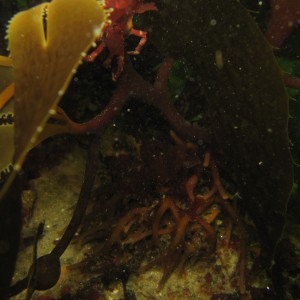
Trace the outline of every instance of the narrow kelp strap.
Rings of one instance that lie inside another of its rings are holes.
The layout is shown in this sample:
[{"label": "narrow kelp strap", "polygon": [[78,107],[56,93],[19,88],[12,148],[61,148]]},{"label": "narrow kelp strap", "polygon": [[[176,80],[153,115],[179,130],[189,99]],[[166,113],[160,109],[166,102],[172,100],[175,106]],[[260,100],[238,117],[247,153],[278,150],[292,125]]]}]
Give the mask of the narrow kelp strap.
[{"label": "narrow kelp strap", "polygon": [[84,215],[90,198],[92,189],[96,176],[98,168],[100,151],[101,139],[99,135],[95,135],[91,143],[88,153],[83,184],[82,183],[80,194],[72,217],[62,237],[58,242],[55,247],[51,252],[52,255],[60,256],[64,253],[82,221]]},{"label": "narrow kelp strap", "polygon": [[0,55],[0,111],[12,98],[15,92],[15,86],[13,80],[13,63],[11,58],[9,57]]},{"label": "narrow kelp strap", "polygon": [[11,100],[15,92],[15,85],[14,83],[10,83],[1,93],[0,91],[0,110],[7,104],[9,100]]}]

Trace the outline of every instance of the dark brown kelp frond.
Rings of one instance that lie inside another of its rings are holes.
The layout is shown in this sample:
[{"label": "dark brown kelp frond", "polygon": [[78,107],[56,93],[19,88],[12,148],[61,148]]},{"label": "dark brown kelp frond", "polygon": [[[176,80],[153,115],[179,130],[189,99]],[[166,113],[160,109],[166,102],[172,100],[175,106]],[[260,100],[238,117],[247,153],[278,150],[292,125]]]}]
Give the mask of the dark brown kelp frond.
[{"label": "dark brown kelp frond", "polygon": [[150,25],[144,27],[149,33],[149,39],[162,51],[176,58],[181,58],[188,62],[193,69],[195,78],[198,78],[207,99],[208,112],[207,117],[213,139],[215,157],[218,162],[237,184],[239,193],[245,201],[240,201],[242,206],[246,208],[256,224],[269,259],[273,258],[274,250],[283,230],[287,204],[293,181],[293,165],[290,153],[288,131],[288,96],[285,90],[281,71],[276,62],[272,49],[246,9],[237,1],[211,0],[213,1],[198,0],[200,1],[159,1],[162,7],[159,14],[140,17],[142,22]]}]

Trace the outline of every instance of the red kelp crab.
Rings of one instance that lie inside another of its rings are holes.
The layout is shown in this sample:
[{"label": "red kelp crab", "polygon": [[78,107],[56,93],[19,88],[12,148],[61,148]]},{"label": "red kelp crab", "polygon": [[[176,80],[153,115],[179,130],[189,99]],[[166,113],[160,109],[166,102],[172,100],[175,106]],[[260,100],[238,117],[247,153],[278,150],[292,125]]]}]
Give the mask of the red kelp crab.
[{"label": "red kelp crab", "polygon": [[124,60],[124,40],[127,35],[134,35],[141,38],[140,42],[134,51],[130,51],[129,54],[139,54],[143,46],[147,40],[147,33],[143,31],[133,28],[132,19],[134,14],[141,14],[147,11],[153,11],[157,9],[154,3],[148,3],[144,4],[142,0],[105,0],[105,9],[112,9],[109,19],[109,23],[104,27],[104,35],[101,39],[100,45],[91,53],[87,57],[87,61],[92,62],[107,46],[109,54],[104,63],[105,67],[110,67],[113,57],[117,56],[118,62],[117,70],[113,72],[112,79],[117,80],[123,70]]}]

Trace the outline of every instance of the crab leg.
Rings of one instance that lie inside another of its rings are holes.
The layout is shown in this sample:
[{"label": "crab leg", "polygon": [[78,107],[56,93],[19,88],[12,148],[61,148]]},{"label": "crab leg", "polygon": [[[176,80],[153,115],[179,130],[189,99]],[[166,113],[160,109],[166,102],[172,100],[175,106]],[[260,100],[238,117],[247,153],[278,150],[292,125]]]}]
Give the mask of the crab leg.
[{"label": "crab leg", "polygon": [[86,61],[91,62],[93,62],[98,55],[103,51],[106,46],[105,42],[101,42],[99,46],[90,54],[86,57]]},{"label": "crab leg", "polygon": [[139,37],[141,37],[141,39],[138,44],[134,51],[129,51],[128,54],[135,55],[139,55],[143,47],[147,41],[147,32],[146,32],[132,28],[131,27],[129,34],[132,35]]}]

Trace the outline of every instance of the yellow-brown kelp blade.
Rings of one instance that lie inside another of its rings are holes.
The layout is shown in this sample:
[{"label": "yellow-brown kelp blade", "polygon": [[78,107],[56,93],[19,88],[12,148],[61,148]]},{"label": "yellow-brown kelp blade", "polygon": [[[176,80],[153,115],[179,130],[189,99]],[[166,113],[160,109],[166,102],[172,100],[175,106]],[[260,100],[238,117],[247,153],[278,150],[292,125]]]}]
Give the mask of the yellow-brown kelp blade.
[{"label": "yellow-brown kelp blade", "polygon": [[49,117],[55,112],[56,106],[67,87],[82,57],[102,31],[102,26],[106,18],[105,12],[100,2],[95,0],[55,0],[50,3],[44,3],[33,8],[19,13],[13,18],[8,30],[9,50],[13,62],[15,87],[15,138],[14,169],[17,170],[21,167],[27,152],[36,141]]},{"label": "yellow-brown kelp blade", "polygon": [[0,66],[12,67],[12,59],[8,57],[0,55]]},{"label": "yellow-brown kelp blade", "polygon": [[[51,114],[51,109],[54,109],[67,87],[79,63],[83,53],[88,50],[101,30],[105,15],[103,8],[97,0],[55,0],[48,4],[42,4],[18,14],[13,18],[8,30],[9,48],[14,67],[15,91],[15,146],[14,163],[21,166],[27,151],[35,141]],[[47,23],[44,28],[43,17]]]}]

